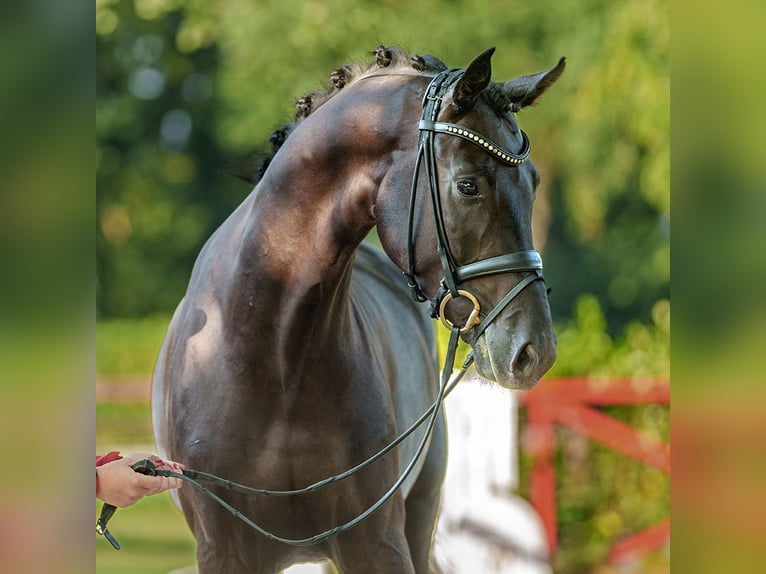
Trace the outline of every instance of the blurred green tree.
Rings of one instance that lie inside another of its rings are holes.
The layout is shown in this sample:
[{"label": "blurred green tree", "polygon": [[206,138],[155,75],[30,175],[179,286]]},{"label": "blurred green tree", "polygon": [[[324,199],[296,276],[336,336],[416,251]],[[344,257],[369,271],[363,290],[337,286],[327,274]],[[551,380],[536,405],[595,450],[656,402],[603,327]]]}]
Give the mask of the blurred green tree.
[{"label": "blurred green tree", "polygon": [[228,160],[214,135],[219,107],[213,83],[220,63],[216,44],[197,45],[192,49],[182,41],[187,17],[178,2],[104,2],[97,3],[97,110],[96,121],[97,147],[97,310],[100,317],[139,317],[151,313],[171,311],[181,298],[195,257],[205,239],[246,194],[248,189],[223,172]]}]

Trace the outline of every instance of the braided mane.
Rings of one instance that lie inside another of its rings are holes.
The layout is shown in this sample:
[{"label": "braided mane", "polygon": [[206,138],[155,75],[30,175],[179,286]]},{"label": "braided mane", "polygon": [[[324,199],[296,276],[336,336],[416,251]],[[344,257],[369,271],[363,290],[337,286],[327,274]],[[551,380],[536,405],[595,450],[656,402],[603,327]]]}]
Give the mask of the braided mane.
[{"label": "braided mane", "polygon": [[262,178],[273,158],[297,125],[341,90],[369,73],[383,69],[411,68],[421,72],[436,72],[446,69],[446,65],[438,59],[430,55],[420,56],[410,56],[403,50],[397,47],[378,46],[371,53],[375,58],[370,64],[347,63],[331,72],[329,76],[329,86],[325,89],[312,92],[296,100],[294,121],[283,125],[274,130],[269,137],[270,151],[263,153],[251,153],[241,163],[230,170],[232,174],[254,185]]},{"label": "braided mane", "polygon": [[[366,65],[355,63],[348,63],[332,71],[329,77],[329,86],[325,89],[312,92],[296,100],[294,121],[283,125],[273,131],[269,138],[271,149],[267,153],[251,154],[241,165],[230,170],[234,175],[254,185],[260,181],[273,158],[297,125],[344,88],[370,73],[384,69],[410,68],[420,72],[437,73],[448,68],[445,63],[431,55],[409,55],[403,50],[397,47],[378,46],[371,53],[375,60]],[[512,107],[504,91],[492,83],[483,95],[488,104],[499,114],[505,113]]]}]

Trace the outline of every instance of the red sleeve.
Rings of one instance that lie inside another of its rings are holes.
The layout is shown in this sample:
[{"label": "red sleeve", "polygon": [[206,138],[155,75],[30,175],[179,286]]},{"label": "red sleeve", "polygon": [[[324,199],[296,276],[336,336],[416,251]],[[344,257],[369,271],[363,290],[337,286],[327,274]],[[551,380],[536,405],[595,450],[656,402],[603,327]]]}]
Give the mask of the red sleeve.
[{"label": "red sleeve", "polygon": [[96,465],[97,467],[113,461],[118,460],[122,458],[118,451],[112,451],[104,455],[96,455]]}]

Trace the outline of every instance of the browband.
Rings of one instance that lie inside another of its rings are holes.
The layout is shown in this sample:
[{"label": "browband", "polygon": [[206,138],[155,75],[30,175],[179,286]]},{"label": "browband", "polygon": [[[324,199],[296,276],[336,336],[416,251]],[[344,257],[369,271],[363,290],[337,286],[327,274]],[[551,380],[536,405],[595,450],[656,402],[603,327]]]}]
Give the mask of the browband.
[{"label": "browband", "polygon": [[470,142],[486,151],[506,163],[513,165],[519,165],[528,159],[530,152],[531,146],[528,138],[524,132],[520,130],[523,141],[522,149],[519,154],[508,151],[479,133],[460,125],[456,124],[441,122],[435,122],[427,120],[420,120],[418,129],[423,130],[449,134],[460,138]]}]

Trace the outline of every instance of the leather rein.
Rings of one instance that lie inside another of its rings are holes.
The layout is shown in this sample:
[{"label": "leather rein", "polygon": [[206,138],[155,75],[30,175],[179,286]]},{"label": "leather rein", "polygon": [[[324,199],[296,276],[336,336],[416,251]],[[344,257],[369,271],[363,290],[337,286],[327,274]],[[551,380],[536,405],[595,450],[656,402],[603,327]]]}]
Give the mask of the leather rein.
[{"label": "leather rein", "polygon": [[[438,318],[451,332],[437,396],[432,405],[405,431],[385,447],[355,467],[302,488],[293,490],[275,490],[250,487],[201,471],[186,469],[181,473],[156,468],[150,460],[143,460],[133,465],[135,471],[150,475],[177,478],[194,486],[202,493],[268,539],[293,546],[312,546],[349,530],[378,510],[394,495],[414,469],[429,441],[444,399],[462,379],[473,360],[473,353],[469,354],[459,372],[452,376],[459,337],[474,328],[471,341],[475,342],[489,324],[526,286],[542,277],[542,259],[537,251],[523,251],[497,256],[458,267],[449,247],[439,194],[433,143],[436,132],[452,135],[475,144],[505,163],[518,166],[529,158],[530,145],[527,136],[521,131],[524,143],[520,154],[512,153],[477,133],[456,124],[436,122],[441,101],[448,88],[463,75],[463,70],[454,69],[438,73],[430,83],[423,99],[423,114],[419,124],[420,136],[418,153],[411,190],[408,230],[408,270],[405,274],[413,296],[418,302],[431,301],[433,318]],[[232,491],[269,496],[292,496],[313,492],[354,475],[391,451],[426,422],[426,427],[415,453],[399,477],[380,499],[356,517],[341,525],[307,538],[291,539],[273,534],[240,512],[202,483],[206,482]],[[425,166],[437,230],[437,249],[444,271],[441,289],[434,299],[427,298],[415,276],[414,259],[414,211],[417,186],[421,163]],[[486,315],[482,314],[477,299],[469,292],[458,287],[466,280],[507,272],[532,272],[523,279]],[[454,325],[444,318],[444,310],[450,299],[467,296],[475,306],[465,326]],[[104,536],[116,550],[121,546],[108,529],[107,523],[117,509],[112,505],[104,503],[96,528],[97,533]]]}]

